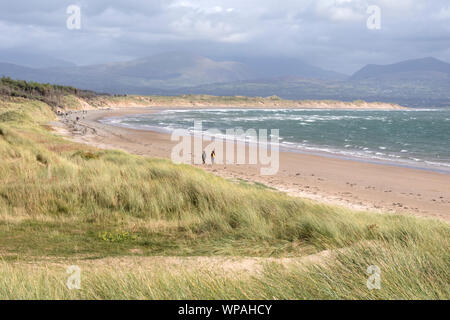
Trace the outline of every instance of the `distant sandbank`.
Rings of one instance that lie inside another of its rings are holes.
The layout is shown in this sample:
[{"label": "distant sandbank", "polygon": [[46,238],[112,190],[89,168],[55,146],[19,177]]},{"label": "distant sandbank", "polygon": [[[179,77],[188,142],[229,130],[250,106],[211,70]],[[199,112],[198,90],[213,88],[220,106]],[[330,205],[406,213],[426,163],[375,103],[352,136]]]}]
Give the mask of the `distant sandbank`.
[{"label": "distant sandbank", "polygon": [[109,95],[100,95],[93,98],[85,99],[78,97],[73,97],[70,104],[71,109],[82,109],[86,110],[91,109],[108,108],[147,107],[172,108],[269,108],[276,109],[280,108],[299,109],[330,109],[375,110],[399,110],[408,108],[396,104],[381,102],[369,102],[358,100],[349,102],[332,100],[288,100],[280,98],[276,96],[266,97],[224,96],[198,95],[162,96]]}]

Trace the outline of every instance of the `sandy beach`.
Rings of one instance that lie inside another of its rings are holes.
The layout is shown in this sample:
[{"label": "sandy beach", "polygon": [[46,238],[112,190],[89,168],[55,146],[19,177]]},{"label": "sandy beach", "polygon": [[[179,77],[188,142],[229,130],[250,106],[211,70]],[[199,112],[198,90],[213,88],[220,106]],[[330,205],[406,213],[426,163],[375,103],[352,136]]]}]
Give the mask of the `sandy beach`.
[{"label": "sandy beach", "polygon": [[[383,212],[394,212],[450,220],[450,175],[431,171],[327,157],[323,156],[285,152],[280,152],[280,167],[277,175],[261,176],[259,165],[197,165],[202,168],[223,177],[237,180],[241,179],[261,183],[292,195],[306,198],[325,203],[339,205],[355,209]],[[89,144],[100,148],[117,149],[140,155],[163,158],[170,158],[171,151],[176,142],[171,141],[170,135],[157,132],[138,130],[107,125],[98,121],[104,118],[133,114],[153,113],[160,109],[152,108],[121,108],[105,110],[90,110],[85,114],[73,113],[63,121],[52,124],[56,131],[74,141]],[[80,121],[75,121],[76,116],[80,117]]]}]

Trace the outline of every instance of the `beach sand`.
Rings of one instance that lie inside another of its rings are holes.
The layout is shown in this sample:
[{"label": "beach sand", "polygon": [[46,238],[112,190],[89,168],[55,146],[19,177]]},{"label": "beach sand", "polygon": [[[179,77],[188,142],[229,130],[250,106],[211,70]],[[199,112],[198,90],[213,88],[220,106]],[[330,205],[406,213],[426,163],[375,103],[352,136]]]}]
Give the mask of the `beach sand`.
[{"label": "beach sand", "polygon": [[[353,209],[383,212],[392,212],[450,220],[450,175],[431,171],[320,156],[288,152],[280,152],[280,167],[277,175],[261,176],[259,165],[195,165],[220,176],[236,180],[243,179],[249,181],[261,183],[294,196],[302,197],[329,204],[345,206]],[[106,110],[90,110],[87,114],[73,113],[63,121],[52,124],[56,131],[74,141],[88,144],[101,148],[125,150],[130,153],[152,157],[169,158],[173,147],[177,142],[171,141],[170,135],[156,132],[117,127],[98,122],[102,118],[134,114],[152,113],[158,110],[154,108],[122,108]],[[78,116],[82,119],[77,123],[73,120]]]}]

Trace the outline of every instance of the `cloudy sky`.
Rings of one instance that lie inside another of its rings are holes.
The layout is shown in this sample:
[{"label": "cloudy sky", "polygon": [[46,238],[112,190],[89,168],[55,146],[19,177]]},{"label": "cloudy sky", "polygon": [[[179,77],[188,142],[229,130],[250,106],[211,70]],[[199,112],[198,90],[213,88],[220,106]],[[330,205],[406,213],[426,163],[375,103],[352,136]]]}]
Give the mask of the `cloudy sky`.
[{"label": "cloudy sky", "polygon": [[[328,69],[346,73],[351,73],[368,63],[391,63],[406,59],[432,56],[450,62],[450,4],[448,0],[228,0],[126,0],[122,1],[106,0],[43,0],[35,1],[16,0],[0,2],[0,51],[9,53],[20,52],[43,54],[73,62],[80,65],[128,60],[169,51],[186,51],[222,60],[254,57],[297,58],[309,63]],[[67,7],[74,4],[81,8],[81,30],[71,30],[67,29]],[[380,7],[381,29],[372,30],[367,27],[368,7],[374,5]]]}]

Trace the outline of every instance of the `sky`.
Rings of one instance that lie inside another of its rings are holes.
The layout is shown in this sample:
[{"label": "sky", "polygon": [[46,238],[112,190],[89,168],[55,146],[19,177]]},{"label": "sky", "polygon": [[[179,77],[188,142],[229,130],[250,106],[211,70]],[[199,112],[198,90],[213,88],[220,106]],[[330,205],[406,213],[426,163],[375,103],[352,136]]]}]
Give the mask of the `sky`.
[{"label": "sky", "polygon": [[[350,74],[367,64],[387,64],[404,60],[431,56],[450,62],[450,1],[446,0],[247,0],[129,0],[124,1],[104,0],[45,0],[33,1],[16,0],[0,2],[0,53],[12,54],[17,53],[40,54],[66,60],[79,65],[96,64],[128,60],[171,51],[185,51],[220,60],[236,60],[255,57],[294,58],[327,69]],[[80,10],[80,28],[69,29],[66,22],[72,16],[66,12],[70,5],[78,6]],[[368,8],[375,6],[379,9],[379,18],[372,13]],[[374,22],[379,23],[379,28],[373,28]]]}]

